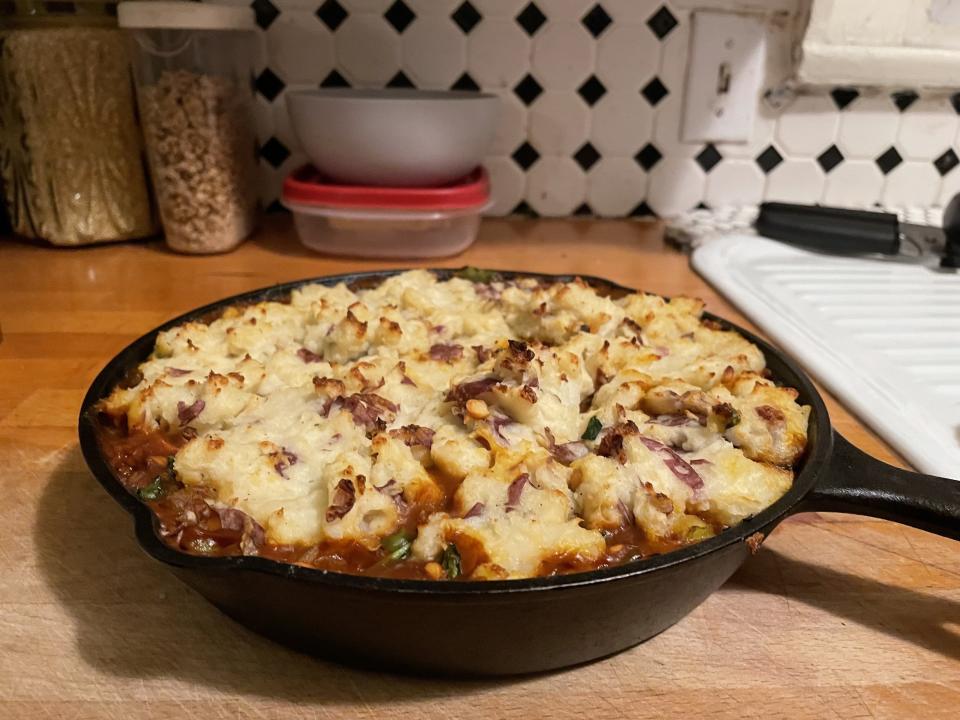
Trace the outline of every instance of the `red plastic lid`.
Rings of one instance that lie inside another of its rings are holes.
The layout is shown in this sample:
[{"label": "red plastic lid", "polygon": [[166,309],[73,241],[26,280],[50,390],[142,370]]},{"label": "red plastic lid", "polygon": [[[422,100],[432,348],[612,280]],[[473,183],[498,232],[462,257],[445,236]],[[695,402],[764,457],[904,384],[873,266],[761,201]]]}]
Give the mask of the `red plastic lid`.
[{"label": "red plastic lid", "polygon": [[307,165],[293,172],[283,183],[282,196],[284,201],[327,207],[339,207],[405,210],[447,210],[470,209],[485,205],[489,200],[489,180],[486,172],[481,166],[461,180],[446,186],[423,188],[407,188],[341,185],[329,183],[313,166]]}]

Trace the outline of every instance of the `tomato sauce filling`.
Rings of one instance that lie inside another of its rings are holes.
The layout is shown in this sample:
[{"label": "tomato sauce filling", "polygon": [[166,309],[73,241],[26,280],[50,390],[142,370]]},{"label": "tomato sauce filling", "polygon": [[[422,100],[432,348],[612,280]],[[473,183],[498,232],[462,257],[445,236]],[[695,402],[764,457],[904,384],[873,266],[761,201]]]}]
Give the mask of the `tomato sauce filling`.
[{"label": "tomato sauce filling", "polygon": [[[467,579],[476,567],[487,560],[483,547],[475,538],[459,535],[451,539],[457,560],[449,562],[445,552],[438,575],[436,562],[426,563],[410,558],[397,559],[386,542],[374,551],[354,541],[326,541],[310,545],[289,545],[269,542],[253,519],[237,510],[227,510],[229,522],[224,523],[224,511],[218,511],[207,502],[215,499],[212,490],[184,485],[176,478],[174,459],[176,452],[189,440],[189,436],[158,432],[127,432],[126,423],[101,414],[97,420],[98,439],[105,459],[125,488],[151,508],[157,519],[159,535],[168,546],[185,553],[212,557],[254,555],[278,561],[329,571],[360,575],[412,579]],[[671,551],[690,544],[689,540],[651,541],[639,527],[631,523],[605,534],[607,551],[598,561],[575,556],[548,557],[540,565],[536,576],[548,576],[600,569]],[[409,505],[403,519],[400,542],[409,542],[433,512],[445,511],[455,514],[454,495],[459,482],[438,473],[433,473],[443,495]],[[713,526],[711,531],[719,532],[723,527]]]}]

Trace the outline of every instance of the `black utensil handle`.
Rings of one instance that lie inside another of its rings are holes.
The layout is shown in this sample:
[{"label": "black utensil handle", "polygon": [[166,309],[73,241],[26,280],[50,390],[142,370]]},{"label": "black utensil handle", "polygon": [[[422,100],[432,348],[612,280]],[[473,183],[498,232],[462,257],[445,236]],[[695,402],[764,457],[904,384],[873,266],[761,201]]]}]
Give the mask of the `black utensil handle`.
[{"label": "black utensil handle", "polygon": [[900,251],[899,222],[896,214],[774,202],[762,203],[754,226],[760,235],[802,247],[825,251],[837,254],[860,254],[875,253],[895,255]]},{"label": "black utensil handle", "polygon": [[834,453],[823,475],[805,499],[801,510],[841,512],[865,515],[890,520],[922,529],[943,536],[960,540],[960,481],[909,472],[882,462],[861,451],[840,435],[834,433]]}]

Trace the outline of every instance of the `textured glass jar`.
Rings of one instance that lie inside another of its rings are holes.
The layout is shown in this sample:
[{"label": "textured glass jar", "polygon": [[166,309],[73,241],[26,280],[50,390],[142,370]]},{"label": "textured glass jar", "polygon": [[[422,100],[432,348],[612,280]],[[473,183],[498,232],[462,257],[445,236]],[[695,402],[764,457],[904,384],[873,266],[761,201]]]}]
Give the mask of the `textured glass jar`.
[{"label": "textured glass jar", "polygon": [[42,238],[61,246],[144,237],[156,232],[155,214],[150,196],[130,74],[129,52],[115,21],[115,3],[96,2],[42,2],[16,0],[14,13],[0,18],[0,167],[7,212],[13,232],[29,237]]}]

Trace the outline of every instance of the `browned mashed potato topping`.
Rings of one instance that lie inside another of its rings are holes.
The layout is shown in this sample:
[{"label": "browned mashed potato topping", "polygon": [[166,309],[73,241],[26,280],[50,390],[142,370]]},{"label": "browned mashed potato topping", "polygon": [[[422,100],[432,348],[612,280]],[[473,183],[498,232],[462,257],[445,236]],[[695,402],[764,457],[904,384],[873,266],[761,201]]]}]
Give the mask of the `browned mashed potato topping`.
[{"label": "browned mashed potato topping", "polygon": [[796,404],[797,392],[768,380],[761,351],[741,336],[701,317],[702,301],[637,293],[611,298],[581,281],[548,283],[537,279],[497,280],[478,272],[445,281],[420,269],[391,277],[370,289],[305,284],[289,300],[231,308],[211,322],[189,322],[159,334],[154,351],[127,387],[116,388],[100,405],[102,446],[119,477],[158,513],[165,541],[190,553],[258,555],[336,571],[399,577],[489,579],[526,577],[598,568],[662,552],[712,536],[771,505],[791,487],[794,465],[805,448],[809,408]]}]

